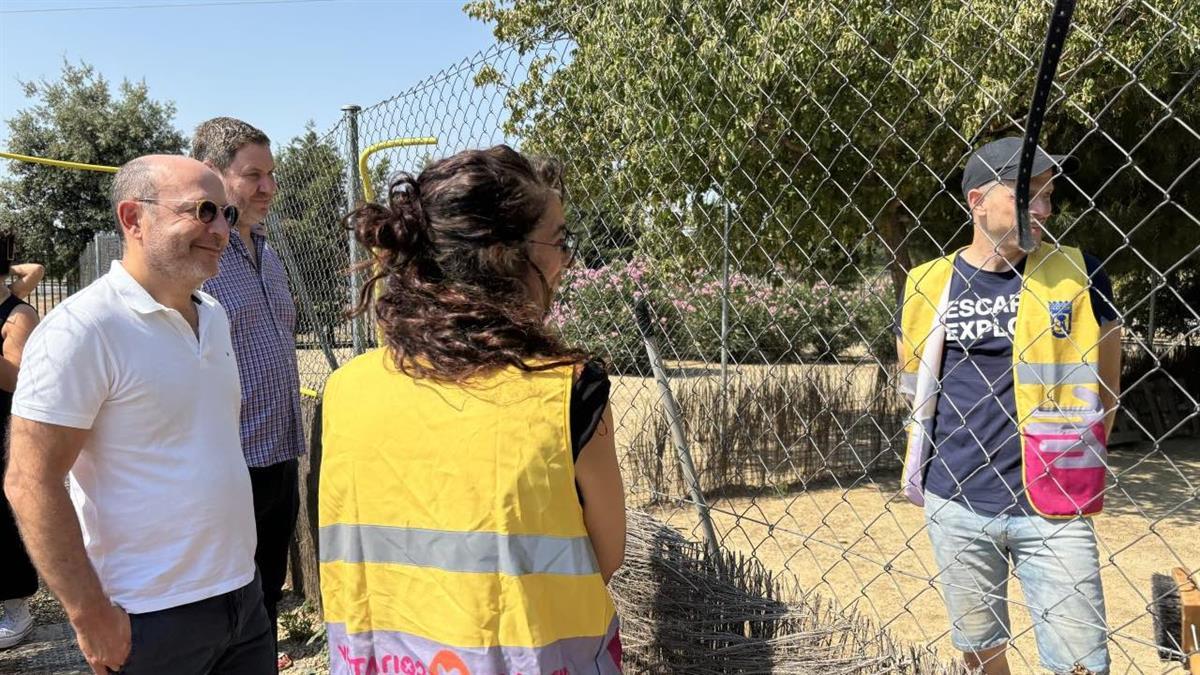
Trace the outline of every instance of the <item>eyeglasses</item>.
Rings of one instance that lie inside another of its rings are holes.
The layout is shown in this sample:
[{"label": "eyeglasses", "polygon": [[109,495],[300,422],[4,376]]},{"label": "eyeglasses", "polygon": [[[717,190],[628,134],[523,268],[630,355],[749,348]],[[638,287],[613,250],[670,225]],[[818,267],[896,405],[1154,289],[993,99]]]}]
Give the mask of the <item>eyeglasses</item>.
[{"label": "eyeglasses", "polygon": [[233,205],[220,206],[210,200],[180,200],[137,198],[132,201],[146,203],[161,204],[165,203],[194,204],[192,215],[203,224],[211,224],[216,218],[219,212],[224,217],[230,227],[236,226],[239,216],[239,209]]},{"label": "eyeglasses", "polygon": [[544,242],[530,239],[526,240],[529,243],[558,248],[564,257],[566,257],[568,264],[573,262],[577,251],[578,239],[577,235],[569,230],[565,230],[563,234],[563,239],[561,243]]}]

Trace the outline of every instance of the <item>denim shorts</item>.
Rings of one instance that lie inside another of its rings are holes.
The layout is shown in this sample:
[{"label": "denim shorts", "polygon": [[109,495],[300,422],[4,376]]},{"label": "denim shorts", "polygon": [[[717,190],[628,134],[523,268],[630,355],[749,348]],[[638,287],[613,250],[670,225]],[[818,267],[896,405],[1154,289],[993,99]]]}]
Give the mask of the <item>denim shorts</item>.
[{"label": "denim shorts", "polygon": [[990,516],[976,513],[963,504],[925,492],[925,518],[939,572],[937,578],[951,623],[951,641],[958,650],[975,652],[1002,646],[1011,639],[1006,586],[1010,572],[1020,581],[1032,619],[1041,665],[1054,673],[1071,673],[1077,664],[1098,675],[1110,672],[1105,611],[1095,533],[1090,518],[1051,519],[1025,514]]}]

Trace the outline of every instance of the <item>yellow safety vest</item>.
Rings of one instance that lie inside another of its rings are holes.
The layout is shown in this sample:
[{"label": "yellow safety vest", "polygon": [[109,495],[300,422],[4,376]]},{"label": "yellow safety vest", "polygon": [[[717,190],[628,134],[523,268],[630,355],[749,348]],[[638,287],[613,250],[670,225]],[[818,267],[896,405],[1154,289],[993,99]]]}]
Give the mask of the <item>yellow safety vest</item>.
[{"label": "yellow safety vest", "polygon": [[569,405],[573,374],[571,366],[535,373],[505,370],[464,386],[412,379],[396,370],[388,352],[381,349],[359,356],[332,374],[324,393],[319,505],[321,587],[333,674],[450,675],[620,673],[620,646],[616,613],[599,571],[577,496],[569,428]]},{"label": "yellow safety vest", "polygon": [[[1092,308],[1084,259],[1079,249],[1043,244],[1026,258],[1013,339],[1013,361],[1016,404],[1022,451],[1022,477],[1028,499],[1036,512],[1049,518],[1096,514],[1102,509],[1107,467],[1106,435],[1098,369],[1100,329]],[[914,399],[901,483],[908,500],[923,506],[923,477],[931,454],[946,326],[940,319],[947,309],[956,252],[914,268],[908,275],[901,317],[901,390]]]}]

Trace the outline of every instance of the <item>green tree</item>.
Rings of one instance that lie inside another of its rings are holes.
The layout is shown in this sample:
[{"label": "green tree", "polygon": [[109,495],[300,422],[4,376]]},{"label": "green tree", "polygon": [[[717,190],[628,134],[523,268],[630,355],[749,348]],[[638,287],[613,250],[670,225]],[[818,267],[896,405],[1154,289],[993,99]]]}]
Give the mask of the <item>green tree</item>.
[{"label": "green tree", "polygon": [[[639,249],[657,256],[689,256],[695,266],[719,264],[723,216],[700,196],[715,190],[731,204],[733,258],[741,269],[752,272],[780,265],[837,283],[856,281],[863,263],[888,264],[897,286],[911,265],[966,241],[970,223],[957,186],[961,165],[970,150],[990,138],[1021,133],[1048,19],[1049,4],[986,0],[786,2],[775,0],[627,0],[584,4],[562,0],[474,0],[465,11],[494,25],[495,37],[528,57],[529,71],[480,70],[476,84],[506,88],[507,132],[523,139],[524,148],[557,154],[570,160],[572,200],[637,233]],[[1042,145],[1076,154],[1084,167],[1060,193],[1064,215],[1056,221],[1061,237],[1106,257],[1112,274],[1151,279],[1157,270],[1195,264],[1200,235],[1200,167],[1200,99],[1194,91],[1200,66],[1200,3],[1184,0],[1096,0],[1077,7]],[[1129,297],[1126,312],[1145,306]]]},{"label": "green tree", "polygon": [[[186,137],[173,127],[174,103],[152,99],[144,82],[123,81],[115,90],[91,65],[64,62],[61,76],[55,81],[21,82],[25,94],[33,103],[7,121],[10,133],[8,152],[98,165],[119,165],[137,156],[152,153],[182,153],[187,147]],[[112,174],[59,168],[33,163],[9,162],[9,177],[0,182],[0,228],[17,234],[22,258],[45,264],[50,274],[59,275],[74,269],[79,256],[95,232],[115,228],[108,197]]]},{"label": "green tree", "polygon": [[281,220],[271,231],[273,239],[285,238],[280,252],[286,255],[294,294],[300,307],[297,330],[300,334],[322,332],[332,345],[335,340],[335,328],[341,325],[348,305],[349,278],[346,272],[349,262],[347,231],[340,222],[346,208],[345,162],[331,138],[319,136],[310,122],[305,132],[277,151],[277,176],[280,188],[275,209]]},{"label": "green tree", "polygon": [[[287,259],[293,292],[300,307],[297,331],[301,334],[323,333],[329,344],[339,343],[337,330],[345,325],[345,313],[349,306],[350,282],[349,231],[343,222],[347,204],[346,194],[347,158],[342,154],[331,135],[320,136],[310,121],[302,134],[277,151],[277,175],[280,187],[274,211],[280,220],[271,235]],[[377,197],[386,192],[386,178],[392,164],[386,158],[372,162],[369,172]]]}]

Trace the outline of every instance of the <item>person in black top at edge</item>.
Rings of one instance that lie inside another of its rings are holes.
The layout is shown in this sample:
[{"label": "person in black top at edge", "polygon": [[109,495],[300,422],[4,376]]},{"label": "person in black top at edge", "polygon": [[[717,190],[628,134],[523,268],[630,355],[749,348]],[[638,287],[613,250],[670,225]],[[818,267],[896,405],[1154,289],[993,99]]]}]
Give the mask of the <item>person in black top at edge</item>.
[{"label": "person in black top at edge", "polygon": [[[0,283],[0,437],[3,443],[3,467],[7,469],[7,443],[10,411],[24,344],[38,322],[38,315],[35,309],[23,300],[34,288],[44,273],[42,266],[33,264],[13,265],[14,237],[10,234],[0,234],[0,274],[17,276],[11,287]],[[8,500],[4,497],[0,515],[0,602],[3,606],[3,615],[0,619],[0,649],[12,648],[26,638],[33,628],[33,619],[30,612],[29,599],[38,589],[37,575],[20,538]]]}]

